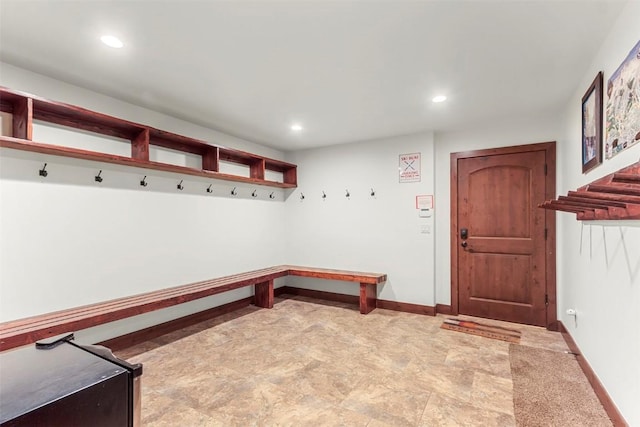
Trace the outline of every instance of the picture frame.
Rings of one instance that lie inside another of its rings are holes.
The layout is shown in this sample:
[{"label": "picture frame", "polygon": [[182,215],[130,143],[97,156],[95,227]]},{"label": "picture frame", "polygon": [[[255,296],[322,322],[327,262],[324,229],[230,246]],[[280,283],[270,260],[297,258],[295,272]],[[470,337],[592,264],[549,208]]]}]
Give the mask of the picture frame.
[{"label": "picture frame", "polygon": [[605,143],[605,158],[609,159],[635,145],[640,143],[640,39],[632,49],[619,67],[611,75],[606,86],[607,98],[605,126],[606,130]]},{"label": "picture frame", "polygon": [[603,147],[603,73],[599,72],[592,83],[587,90],[582,99],[582,173],[585,174],[602,163]]}]

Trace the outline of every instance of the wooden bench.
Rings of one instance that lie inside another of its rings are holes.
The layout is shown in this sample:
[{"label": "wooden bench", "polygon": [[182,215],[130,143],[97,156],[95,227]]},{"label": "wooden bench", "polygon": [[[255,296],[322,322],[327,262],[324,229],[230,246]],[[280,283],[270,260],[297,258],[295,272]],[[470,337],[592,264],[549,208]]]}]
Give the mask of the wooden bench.
[{"label": "wooden bench", "polygon": [[360,309],[360,313],[367,314],[376,308],[377,294],[377,285],[386,282],[387,278],[386,274],[335,270],[295,266],[286,266],[288,275],[314,278],[332,280],[356,282],[360,284],[360,297],[359,301]]},{"label": "wooden bench", "polygon": [[248,286],[255,286],[254,302],[257,307],[272,308],[274,303],[274,279],[289,275],[334,280],[356,282],[360,284],[360,312],[365,315],[376,307],[377,284],[386,282],[386,275],[382,274],[313,268],[294,266],[277,266],[218,278],[88,305],[7,322],[0,323],[0,351],[6,350],[35,342],[42,339],[64,333],[83,329],[146,313],[164,308]]}]

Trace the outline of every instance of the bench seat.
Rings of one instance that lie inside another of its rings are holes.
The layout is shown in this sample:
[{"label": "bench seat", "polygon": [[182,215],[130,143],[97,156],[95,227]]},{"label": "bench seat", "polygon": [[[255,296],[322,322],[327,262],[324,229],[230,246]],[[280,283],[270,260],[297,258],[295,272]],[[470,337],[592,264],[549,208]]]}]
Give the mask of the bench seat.
[{"label": "bench seat", "polygon": [[377,300],[377,285],[386,282],[387,278],[386,274],[336,270],[295,266],[287,266],[289,275],[331,280],[348,281],[360,283],[360,297],[359,301],[360,307],[361,314],[367,314],[376,308]]},{"label": "bench seat", "polygon": [[274,301],[274,279],[290,275],[360,283],[360,313],[367,314],[376,307],[377,285],[386,281],[386,274],[380,274],[293,266],[277,266],[267,268],[159,290],[141,294],[59,311],[8,322],[0,323],[0,351],[32,343],[42,339],[64,333],[83,329],[142,314],[248,286],[255,286],[255,306],[272,309]]}]

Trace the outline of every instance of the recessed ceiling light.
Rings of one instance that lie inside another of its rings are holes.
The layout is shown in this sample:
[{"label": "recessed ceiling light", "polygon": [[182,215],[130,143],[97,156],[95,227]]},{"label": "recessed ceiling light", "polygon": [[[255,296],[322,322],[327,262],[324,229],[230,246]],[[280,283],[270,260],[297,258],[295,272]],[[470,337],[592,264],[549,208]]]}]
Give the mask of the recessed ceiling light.
[{"label": "recessed ceiling light", "polygon": [[435,96],[432,100],[432,102],[437,103],[444,102],[447,98],[446,96],[442,95],[437,95],[439,96]]},{"label": "recessed ceiling light", "polygon": [[120,39],[114,36],[110,35],[103,35],[100,39],[104,44],[110,47],[115,48],[121,48],[125,45],[124,44]]},{"label": "recessed ceiling light", "polygon": [[303,127],[299,124],[294,124],[291,126],[291,130],[294,131],[298,132],[303,130]]}]

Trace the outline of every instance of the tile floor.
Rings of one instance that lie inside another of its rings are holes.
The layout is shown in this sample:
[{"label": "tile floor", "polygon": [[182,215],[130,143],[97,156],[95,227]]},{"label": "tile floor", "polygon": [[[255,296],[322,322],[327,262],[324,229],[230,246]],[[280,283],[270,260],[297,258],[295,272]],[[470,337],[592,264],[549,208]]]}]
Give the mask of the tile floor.
[{"label": "tile floor", "polygon": [[[249,307],[119,352],[118,356],[144,364],[142,417],[144,426],[269,426],[274,425],[307,426],[331,425],[360,426],[515,426],[508,343],[441,329],[442,316],[431,317],[378,309],[365,316],[359,314],[356,306],[297,297],[288,299],[277,298],[273,310]],[[522,332],[521,344],[559,351],[568,350],[561,335],[541,328],[517,325]]]}]

